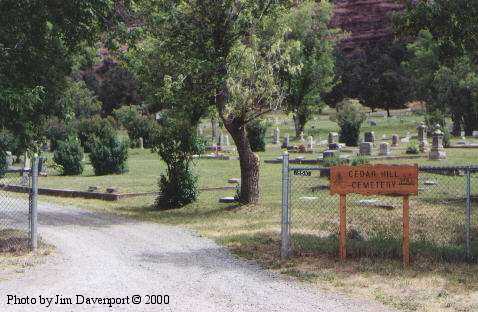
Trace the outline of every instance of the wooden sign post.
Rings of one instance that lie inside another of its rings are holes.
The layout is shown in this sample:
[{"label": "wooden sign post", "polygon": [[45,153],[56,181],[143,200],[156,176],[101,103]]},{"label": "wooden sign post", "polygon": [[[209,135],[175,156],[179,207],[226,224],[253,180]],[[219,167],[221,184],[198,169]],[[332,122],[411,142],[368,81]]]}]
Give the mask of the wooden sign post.
[{"label": "wooden sign post", "polygon": [[340,194],[339,219],[339,255],[342,260],[346,260],[346,195],[352,193],[366,195],[403,196],[403,240],[402,249],[404,266],[410,265],[409,244],[409,195],[418,195],[418,165],[364,165],[362,166],[339,166],[331,168],[330,177],[330,186],[331,194]]}]

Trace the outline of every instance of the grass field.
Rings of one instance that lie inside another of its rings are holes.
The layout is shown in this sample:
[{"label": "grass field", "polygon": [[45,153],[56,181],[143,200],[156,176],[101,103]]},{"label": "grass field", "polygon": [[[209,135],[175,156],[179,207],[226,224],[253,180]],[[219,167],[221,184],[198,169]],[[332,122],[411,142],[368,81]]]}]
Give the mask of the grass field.
[{"label": "grass field", "polygon": [[[293,229],[296,244],[301,242],[305,245],[288,261],[280,261],[279,256],[279,244],[281,193],[281,165],[265,164],[263,160],[275,158],[283,153],[278,146],[268,145],[267,151],[259,154],[261,161],[261,185],[262,197],[260,205],[240,207],[217,203],[220,196],[234,196],[234,191],[203,192],[197,202],[181,209],[161,212],[151,209],[155,197],[149,196],[125,200],[117,202],[42,197],[41,200],[58,202],[100,210],[106,210],[144,220],[189,227],[229,248],[239,256],[257,261],[268,268],[314,284],[323,289],[345,292],[351,295],[374,299],[404,311],[478,311],[478,265],[467,264],[445,257],[446,262],[425,256],[415,259],[411,268],[404,270],[396,251],[400,242],[395,239],[400,236],[400,209],[366,211],[351,203],[352,212],[349,225],[365,238],[374,233],[389,234],[387,244],[365,244],[357,240],[351,250],[351,259],[344,264],[339,262],[336,251],[336,238],[329,233],[336,231],[336,199],[328,198],[326,204],[308,203],[298,205],[294,213],[301,226]],[[411,242],[417,247],[435,252],[441,248],[418,243],[425,241],[440,246],[463,246],[460,237],[462,233],[461,202],[456,205],[447,197],[447,192],[461,195],[464,190],[463,179],[432,175],[425,178],[437,180],[438,188],[423,195],[423,208],[412,217],[413,236],[421,238]],[[117,187],[122,192],[148,192],[157,190],[157,180],[164,167],[157,155],[145,150],[132,150],[128,163],[130,171],[123,175],[95,177],[89,164],[81,177],[63,177],[53,174],[40,179],[40,187],[47,187],[86,190],[88,186]],[[227,185],[227,179],[240,176],[238,161],[229,161],[201,159],[195,162],[195,171],[200,176],[199,187],[215,187]],[[362,131],[374,130],[378,141],[384,135],[416,133],[416,124],[423,119],[418,116],[387,118],[374,116],[377,126],[366,125]],[[434,165],[459,164],[478,164],[478,149],[447,149],[448,160],[439,162],[428,161],[425,157],[415,161],[394,159],[393,163],[414,163]],[[325,139],[328,131],[338,131],[337,125],[325,115],[310,123],[304,134]],[[279,120],[282,135],[289,132],[293,137],[292,122],[279,115],[270,118]],[[389,249],[381,256],[377,257],[384,247]],[[326,233],[325,239],[320,240],[320,233]],[[311,195],[305,190],[303,196]],[[317,155],[302,155],[309,158]],[[445,255],[450,255],[449,250],[445,250]],[[478,230],[473,235],[478,238]],[[475,228],[478,222],[475,215]],[[321,199],[329,194],[322,194]]]}]

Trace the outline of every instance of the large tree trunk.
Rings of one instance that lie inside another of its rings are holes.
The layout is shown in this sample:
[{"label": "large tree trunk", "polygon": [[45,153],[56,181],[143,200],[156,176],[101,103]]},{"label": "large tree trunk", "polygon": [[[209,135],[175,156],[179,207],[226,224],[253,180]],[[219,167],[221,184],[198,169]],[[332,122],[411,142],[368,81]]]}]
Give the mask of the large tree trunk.
[{"label": "large tree trunk", "polygon": [[241,185],[240,202],[244,204],[255,204],[259,202],[260,195],[259,178],[260,165],[258,156],[252,151],[246,132],[245,126],[236,119],[230,120],[224,120],[224,125],[230,134],[236,145],[240,159],[241,177]]},{"label": "large tree trunk", "polygon": [[457,114],[453,114],[452,117],[453,125],[451,134],[456,137],[460,136],[461,134],[461,122],[462,124],[461,116]]},{"label": "large tree trunk", "polygon": [[295,113],[293,114],[293,118],[295,129],[295,135],[297,139],[300,138],[301,133],[304,131],[306,123],[307,123],[307,117],[299,113]]}]

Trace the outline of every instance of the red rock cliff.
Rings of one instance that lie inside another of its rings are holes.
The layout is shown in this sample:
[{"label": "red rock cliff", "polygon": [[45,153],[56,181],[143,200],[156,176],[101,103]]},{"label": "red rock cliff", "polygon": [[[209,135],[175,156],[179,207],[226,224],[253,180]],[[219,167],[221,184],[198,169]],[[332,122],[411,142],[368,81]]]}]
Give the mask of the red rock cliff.
[{"label": "red rock cliff", "polygon": [[334,0],[334,15],[331,26],[340,28],[348,32],[350,36],[346,39],[342,41],[341,45],[344,52],[348,54],[358,50],[366,44],[392,38],[393,37],[391,19],[391,14],[402,9],[403,5],[394,0]]}]

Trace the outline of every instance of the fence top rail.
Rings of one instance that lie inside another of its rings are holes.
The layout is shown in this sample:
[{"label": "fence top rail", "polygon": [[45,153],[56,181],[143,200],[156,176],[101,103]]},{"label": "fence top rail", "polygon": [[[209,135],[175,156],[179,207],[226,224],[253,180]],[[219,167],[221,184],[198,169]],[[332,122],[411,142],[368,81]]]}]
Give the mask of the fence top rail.
[{"label": "fence top rail", "polygon": [[26,169],[20,168],[12,168],[5,170],[5,173],[18,173],[29,172],[30,174],[31,170],[30,168],[24,168]]},{"label": "fence top rail", "polygon": [[[478,172],[478,165],[471,165],[469,166],[419,166],[419,171],[422,172],[437,172],[458,171],[463,171]],[[290,166],[289,171],[299,170],[314,171],[330,171],[330,167],[310,166]]]}]

